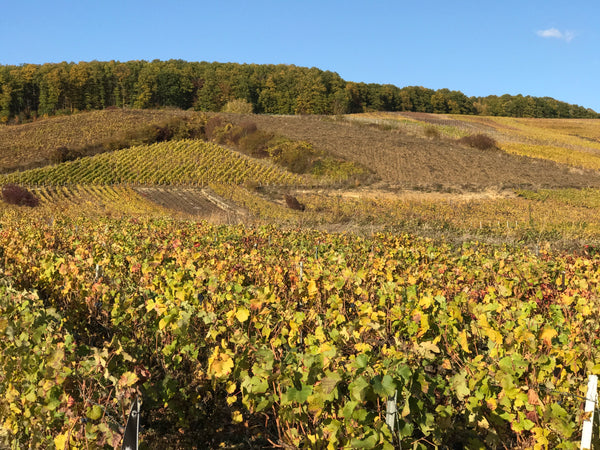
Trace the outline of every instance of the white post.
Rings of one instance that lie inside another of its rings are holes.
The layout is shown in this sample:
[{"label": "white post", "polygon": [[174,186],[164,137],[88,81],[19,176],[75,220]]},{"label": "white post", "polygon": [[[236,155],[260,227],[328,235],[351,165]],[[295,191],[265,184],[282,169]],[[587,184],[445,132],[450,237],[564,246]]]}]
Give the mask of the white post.
[{"label": "white post", "polygon": [[591,450],[592,446],[594,416],[594,412],[597,402],[597,389],[598,379],[597,375],[590,375],[589,378],[584,411],[585,415],[585,419],[583,424],[582,437],[580,449],[583,450]]},{"label": "white post", "polygon": [[396,417],[397,411],[397,390],[395,390],[393,398],[392,396],[388,397],[386,408],[386,423],[392,431],[392,434],[395,434]]}]

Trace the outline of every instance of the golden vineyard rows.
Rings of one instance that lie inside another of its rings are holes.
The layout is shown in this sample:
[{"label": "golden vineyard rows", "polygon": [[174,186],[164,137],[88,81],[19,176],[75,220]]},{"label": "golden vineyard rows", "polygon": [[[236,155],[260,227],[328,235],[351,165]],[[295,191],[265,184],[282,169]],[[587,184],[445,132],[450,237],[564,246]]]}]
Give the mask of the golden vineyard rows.
[{"label": "golden vineyard rows", "polygon": [[180,140],[132,147],[122,150],[84,158],[52,166],[4,175],[0,180],[4,183],[13,183],[33,185],[61,185],[92,184],[101,185],[125,183],[146,184],[183,184],[202,185],[215,182],[230,184],[241,184],[247,181],[268,185],[273,184],[285,185],[294,184],[302,184],[302,178],[265,161],[257,161],[230,150],[211,143],[195,140]]},{"label": "golden vineyard rows", "polygon": [[[405,235],[378,234],[372,238],[275,228],[215,227],[199,223],[159,220],[32,220],[1,218],[0,261],[6,283],[0,284],[0,390],[6,394],[0,397],[0,446],[31,447],[114,448],[121,439],[116,428],[135,395],[142,394],[150,428],[178,429],[180,436],[221,439],[218,431],[229,427],[258,446],[275,445],[308,448],[426,448],[467,444],[472,448],[577,448],[587,373],[600,373],[600,354],[598,350],[600,263],[598,257],[540,253],[504,246],[488,246],[475,243],[453,246]],[[392,429],[386,422],[386,400],[397,395],[398,413]],[[222,440],[195,442],[202,448],[216,448]]]},{"label": "golden vineyard rows", "polygon": [[185,118],[191,116],[187,112],[172,110],[136,110],[121,109],[98,111],[46,118],[30,123],[0,126],[0,168],[9,168],[50,159],[54,151],[59,147],[78,148],[91,144],[103,145],[111,141],[124,140],[155,124],[160,124],[174,118]]}]

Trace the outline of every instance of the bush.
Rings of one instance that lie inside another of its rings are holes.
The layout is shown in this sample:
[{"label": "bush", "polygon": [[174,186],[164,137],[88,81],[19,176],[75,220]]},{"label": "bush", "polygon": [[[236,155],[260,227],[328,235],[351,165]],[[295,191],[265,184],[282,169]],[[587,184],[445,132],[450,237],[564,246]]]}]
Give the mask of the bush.
[{"label": "bush", "polygon": [[240,150],[241,150],[251,156],[256,157],[265,157],[270,155],[267,151],[271,140],[275,137],[271,133],[260,130],[255,130],[255,131],[240,138],[239,143]]},{"label": "bush", "polygon": [[497,148],[497,144],[495,140],[487,135],[481,134],[472,135],[463,137],[458,139],[458,143],[482,150],[494,149]]},{"label": "bush", "polygon": [[256,123],[252,121],[246,120],[241,123],[240,126],[244,131],[246,135],[252,134],[258,130]]},{"label": "bush", "polygon": [[285,199],[287,207],[294,210],[304,211],[305,209],[305,205],[304,205],[297,200],[297,198],[291,195],[287,194],[285,194]]},{"label": "bush", "polygon": [[430,125],[425,127],[424,131],[424,135],[428,138],[433,139],[437,139],[440,137],[440,133],[438,129],[434,126]]},{"label": "bush", "polygon": [[257,127],[255,123],[250,121],[243,121],[240,125],[236,125],[231,128],[228,133],[227,137],[230,142],[236,146],[238,146],[241,139],[257,131]]},{"label": "bush", "polygon": [[35,207],[39,205],[39,199],[35,195],[25,188],[17,185],[11,184],[2,186],[2,197],[5,202],[11,204],[23,206]]},{"label": "bush", "polygon": [[69,161],[74,160],[81,157],[83,155],[80,151],[62,146],[54,150],[50,158],[52,163],[58,164]]},{"label": "bush", "polygon": [[227,102],[222,109],[222,112],[228,113],[245,114],[253,114],[253,105],[245,99],[234,99]]},{"label": "bush", "polygon": [[306,173],[312,170],[313,167],[318,159],[319,155],[313,148],[311,144],[302,141],[298,142],[285,140],[269,148],[268,151],[274,161],[291,171],[298,174]]},{"label": "bush", "polygon": [[224,127],[225,123],[221,116],[213,116],[208,119],[205,125],[204,129],[204,133],[207,140],[213,140],[218,132],[218,129]]}]

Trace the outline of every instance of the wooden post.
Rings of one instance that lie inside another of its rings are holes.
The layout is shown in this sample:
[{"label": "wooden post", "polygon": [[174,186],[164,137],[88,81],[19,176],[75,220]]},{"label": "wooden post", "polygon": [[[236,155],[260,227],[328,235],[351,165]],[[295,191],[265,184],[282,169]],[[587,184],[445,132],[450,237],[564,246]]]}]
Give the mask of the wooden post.
[{"label": "wooden post", "polygon": [[597,375],[590,375],[589,378],[584,413],[585,411],[585,419],[583,424],[581,444],[580,449],[583,450],[591,450],[592,446],[594,416],[594,412],[597,402],[597,387],[598,379]]}]

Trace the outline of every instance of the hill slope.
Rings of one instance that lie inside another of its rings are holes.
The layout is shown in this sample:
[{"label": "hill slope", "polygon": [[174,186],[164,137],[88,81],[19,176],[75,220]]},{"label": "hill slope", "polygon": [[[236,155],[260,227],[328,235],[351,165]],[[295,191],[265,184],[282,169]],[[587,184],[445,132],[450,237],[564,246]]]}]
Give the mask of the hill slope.
[{"label": "hill slope", "polygon": [[576,170],[547,160],[529,158],[496,150],[484,151],[461,145],[449,139],[433,139],[400,129],[383,129],[345,121],[326,120],[320,117],[260,116],[248,116],[228,115],[229,120],[240,122],[251,118],[261,128],[285,135],[293,139],[305,140],[317,147],[371,168],[387,183],[393,186],[408,189],[461,190],[479,190],[492,187],[500,188],[579,187],[600,186],[600,177],[596,172]]},{"label": "hill slope", "polygon": [[150,127],[161,125],[175,118],[189,117],[189,113],[178,110],[145,110],[113,109],[70,115],[53,117],[19,125],[0,125],[0,174],[19,169],[42,166],[51,162],[58,148],[79,149],[86,147],[96,147],[95,151],[104,151],[121,147],[146,137]]}]

